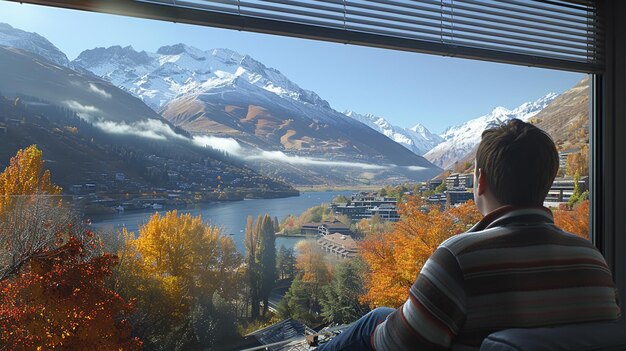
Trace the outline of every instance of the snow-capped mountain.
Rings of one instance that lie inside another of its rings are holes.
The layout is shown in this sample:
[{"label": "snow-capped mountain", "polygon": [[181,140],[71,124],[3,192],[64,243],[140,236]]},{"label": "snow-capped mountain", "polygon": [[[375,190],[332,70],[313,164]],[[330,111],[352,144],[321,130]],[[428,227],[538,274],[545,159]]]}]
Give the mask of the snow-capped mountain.
[{"label": "snow-capped mountain", "polygon": [[312,91],[302,89],[277,70],[266,66],[247,55],[243,55],[228,49],[216,49],[204,51],[183,44],[160,47],[156,53],[137,52],[130,46],[125,47],[115,46],[107,48],[98,48],[82,52],[72,63],[77,66],[90,71],[138,97],[155,110],[159,110],[169,101],[192,94],[231,85],[237,85],[237,81],[244,81],[284,98],[288,98],[330,109],[329,104]]},{"label": "snow-capped mountain", "polygon": [[538,113],[551,103],[559,95],[554,93],[550,93],[533,102],[527,102],[512,110],[500,106],[495,108],[488,114],[471,120],[467,122],[447,129],[441,135],[445,140],[424,155],[424,157],[433,163],[445,169],[450,168],[457,161],[461,159],[469,153],[480,141],[482,132],[488,127],[503,121],[516,118],[525,121],[527,121]]},{"label": "snow-capped mountain", "polygon": [[0,45],[10,47],[21,49],[38,55],[43,57],[49,61],[62,66],[68,67],[70,62],[65,54],[45,38],[36,33],[27,32],[13,27],[5,23],[0,23]]},{"label": "snow-capped mountain", "polygon": [[418,124],[411,128],[404,128],[391,125],[385,118],[368,114],[363,115],[352,111],[345,111],[344,114],[360,122],[381,133],[415,153],[419,155],[423,155],[445,140],[443,138],[430,132],[425,126]]},{"label": "snow-capped mountain", "polygon": [[[330,104],[313,92],[301,88],[277,70],[266,66],[250,57],[227,49],[202,50],[182,44],[160,47],[155,53],[138,52],[131,47],[116,46],[83,51],[72,64],[105,79],[142,100],[172,123],[198,136],[210,136],[233,139],[246,146],[269,152],[287,153],[295,157],[311,157],[344,165],[360,165],[352,170],[338,172],[329,167],[317,173],[325,176],[372,180],[382,179],[423,180],[438,174],[439,168],[374,130],[331,108]],[[310,179],[314,173],[302,165],[296,172],[305,172]],[[272,171],[284,174],[288,171],[272,166]],[[372,165],[386,165],[370,171]],[[363,172],[364,163],[368,168],[368,172]]]}]

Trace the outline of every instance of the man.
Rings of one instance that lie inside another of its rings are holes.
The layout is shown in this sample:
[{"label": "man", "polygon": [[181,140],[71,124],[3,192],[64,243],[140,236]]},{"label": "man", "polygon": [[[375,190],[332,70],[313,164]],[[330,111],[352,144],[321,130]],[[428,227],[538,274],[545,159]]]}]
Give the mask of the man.
[{"label": "man", "polygon": [[379,308],[366,315],[330,342],[319,347],[317,351],[340,350],[447,350],[453,342],[478,347],[485,337],[495,331],[516,327],[522,328],[616,319],[620,316],[615,286],[604,258],[590,242],[563,231],[554,225],[551,211],[542,205],[558,170],[559,160],[555,145],[547,134],[533,125],[514,119],[484,132],[476,154],[474,192],[475,203],[484,218],[466,233],[449,238],[440,246],[425,264],[410,290],[408,300],[399,309]]}]

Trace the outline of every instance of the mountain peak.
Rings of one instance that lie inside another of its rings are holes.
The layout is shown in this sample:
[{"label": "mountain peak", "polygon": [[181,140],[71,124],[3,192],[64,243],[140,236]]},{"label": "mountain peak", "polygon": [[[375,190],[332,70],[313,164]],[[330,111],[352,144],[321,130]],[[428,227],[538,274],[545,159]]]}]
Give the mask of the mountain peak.
[{"label": "mountain peak", "polygon": [[433,134],[420,124],[418,124],[413,128],[409,129],[395,126],[388,122],[385,118],[371,114],[361,114],[347,109],[343,114],[366,125],[384,135],[418,155],[422,155],[444,140],[440,137]]},{"label": "mountain peak", "polygon": [[6,23],[0,23],[0,45],[12,47],[33,53],[43,57],[52,62],[62,66],[69,67],[69,61],[66,55],[44,37],[36,33],[27,32],[13,27]]},{"label": "mountain peak", "polygon": [[492,110],[490,114],[496,116],[502,116],[507,115],[511,113],[511,111],[506,108],[502,106],[497,106]]},{"label": "mountain peak", "polygon": [[160,55],[167,55],[165,56],[174,55],[178,55],[186,53],[196,58],[207,56],[205,52],[197,48],[181,43],[177,43],[179,44],[169,45],[163,46],[158,49],[156,53]]},{"label": "mountain peak", "polygon": [[514,118],[527,121],[541,111],[559,95],[557,94],[549,93],[535,101],[525,103],[512,110],[506,108],[501,106],[495,108],[488,114],[468,121],[459,125],[447,128],[441,136],[446,140],[434,148],[424,155],[428,160],[445,169],[451,167],[456,161],[460,160],[468,154],[480,141],[482,133],[484,130],[500,122],[504,122]]},{"label": "mountain peak", "polygon": [[238,64],[243,60],[244,56],[237,52],[229,49],[223,48],[216,48],[211,51],[211,55],[217,59],[223,62],[230,62]]}]

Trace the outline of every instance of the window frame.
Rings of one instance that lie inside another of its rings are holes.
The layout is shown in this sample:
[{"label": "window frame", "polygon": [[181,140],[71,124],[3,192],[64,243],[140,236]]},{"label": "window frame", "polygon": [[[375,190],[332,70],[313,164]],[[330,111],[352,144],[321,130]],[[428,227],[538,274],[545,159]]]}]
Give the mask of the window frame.
[{"label": "window frame", "polygon": [[[588,66],[573,65],[559,60],[539,59],[536,65],[520,59],[520,54],[491,52],[477,48],[458,49],[447,47],[450,56],[461,57],[480,60],[581,72],[591,74],[589,113],[590,117],[590,213],[591,239],[604,256],[612,272],[619,291],[619,298],[622,303],[622,321],[626,316],[624,306],[626,302],[626,5],[623,1],[600,0],[571,0],[575,2],[594,2],[598,5],[599,15],[597,20],[601,21],[605,32],[604,47],[605,62],[602,66],[592,69]],[[105,1],[89,0],[80,1],[68,0],[8,0],[17,2],[167,21],[279,35],[390,49],[442,55],[441,44],[421,42],[398,38],[391,39],[364,33],[348,35],[339,33],[336,29],[321,27],[312,32],[309,26],[292,23],[283,23],[255,18],[236,18],[232,15],[194,10],[126,0],[109,0]]]}]

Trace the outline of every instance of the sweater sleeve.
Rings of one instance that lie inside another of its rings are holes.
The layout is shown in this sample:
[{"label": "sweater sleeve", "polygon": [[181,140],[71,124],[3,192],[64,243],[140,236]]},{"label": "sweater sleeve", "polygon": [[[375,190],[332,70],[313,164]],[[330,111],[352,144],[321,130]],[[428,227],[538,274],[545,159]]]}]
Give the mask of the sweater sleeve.
[{"label": "sweater sleeve", "polygon": [[371,338],[371,342],[374,349],[379,351],[390,350],[444,350],[449,349],[453,339],[459,332],[465,321],[466,312],[465,305],[465,295],[462,272],[455,256],[446,247],[439,247],[424,265],[415,282],[410,289],[407,301],[389,316],[384,322],[377,326]]}]

